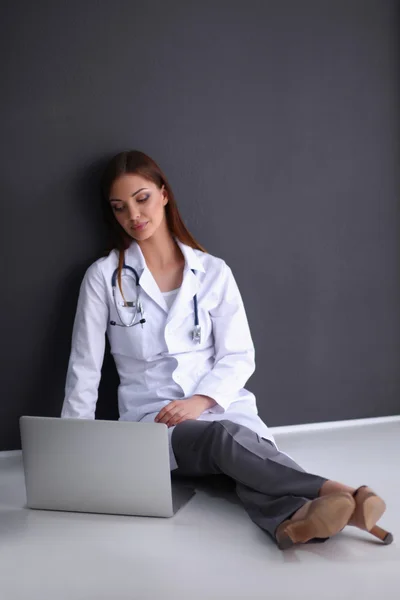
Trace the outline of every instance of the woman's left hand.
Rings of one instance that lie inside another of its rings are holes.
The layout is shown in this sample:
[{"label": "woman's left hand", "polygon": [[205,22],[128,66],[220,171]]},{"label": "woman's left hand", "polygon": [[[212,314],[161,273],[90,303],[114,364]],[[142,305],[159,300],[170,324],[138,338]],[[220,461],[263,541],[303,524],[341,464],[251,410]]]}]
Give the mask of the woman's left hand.
[{"label": "woman's left hand", "polygon": [[214,400],[209,397],[200,395],[195,395],[187,399],[172,401],[161,410],[155,418],[155,422],[164,423],[169,427],[176,425],[186,420],[193,419],[197,419],[203,412],[216,404]]}]

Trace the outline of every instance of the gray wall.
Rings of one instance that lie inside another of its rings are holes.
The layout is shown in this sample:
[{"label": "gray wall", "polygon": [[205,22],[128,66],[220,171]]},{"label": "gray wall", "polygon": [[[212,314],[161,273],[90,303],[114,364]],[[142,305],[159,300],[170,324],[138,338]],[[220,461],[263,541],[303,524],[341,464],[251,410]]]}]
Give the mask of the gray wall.
[{"label": "gray wall", "polygon": [[[2,352],[0,420],[0,449],[19,448],[18,417],[23,414],[60,415],[78,287],[86,267],[102,253],[105,239],[99,206],[98,177],[104,159],[125,148],[141,149],[155,158],[168,175],[189,228],[210,253],[223,257],[233,269],[243,296],[255,344],[257,368],[247,387],[256,394],[261,416],[270,426],[399,414],[400,371],[399,184],[399,96],[398,3],[390,0],[305,0],[205,2],[29,2],[2,2],[0,41],[3,69],[0,102],[1,135],[2,279],[1,310]],[[110,356],[106,356],[97,414],[102,418],[116,417],[116,375]]]}]

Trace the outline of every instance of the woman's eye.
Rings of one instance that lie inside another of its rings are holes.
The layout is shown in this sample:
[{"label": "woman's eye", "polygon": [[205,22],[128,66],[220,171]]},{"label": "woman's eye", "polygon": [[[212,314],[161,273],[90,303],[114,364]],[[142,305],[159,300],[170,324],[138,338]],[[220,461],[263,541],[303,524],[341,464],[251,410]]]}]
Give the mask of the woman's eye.
[{"label": "woman's eye", "polygon": [[[114,212],[120,212],[124,210],[126,205],[118,206],[114,204],[115,205],[112,205]],[[150,196],[150,194],[148,194],[136,200],[138,203],[142,203],[147,201]]]}]

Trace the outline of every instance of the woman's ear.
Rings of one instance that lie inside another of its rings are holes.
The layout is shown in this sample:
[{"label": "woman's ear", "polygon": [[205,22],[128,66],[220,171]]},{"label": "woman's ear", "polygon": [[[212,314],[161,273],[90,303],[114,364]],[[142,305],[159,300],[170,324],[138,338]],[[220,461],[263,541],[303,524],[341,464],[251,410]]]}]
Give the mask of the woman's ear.
[{"label": "woman's ear", "polygon": [[163,185],[161,189],[161,191],[163,194],[163,206],[165,206],[168,202],[168,197],[165,190],[165,186]]}]

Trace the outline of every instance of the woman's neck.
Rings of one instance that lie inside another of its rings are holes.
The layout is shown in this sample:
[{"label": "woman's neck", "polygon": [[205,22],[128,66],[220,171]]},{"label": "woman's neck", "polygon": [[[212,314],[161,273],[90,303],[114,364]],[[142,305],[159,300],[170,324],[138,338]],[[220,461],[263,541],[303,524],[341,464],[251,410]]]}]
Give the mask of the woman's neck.
[{"label": "woman's neck", "polygon": [[168,229],[165,230],[160,227],[153,236],[142,242],[138,242],[144,256],[146,263],[150,270],[163,270],[176,265],[182,261],[183,257],[182,253]]}]

